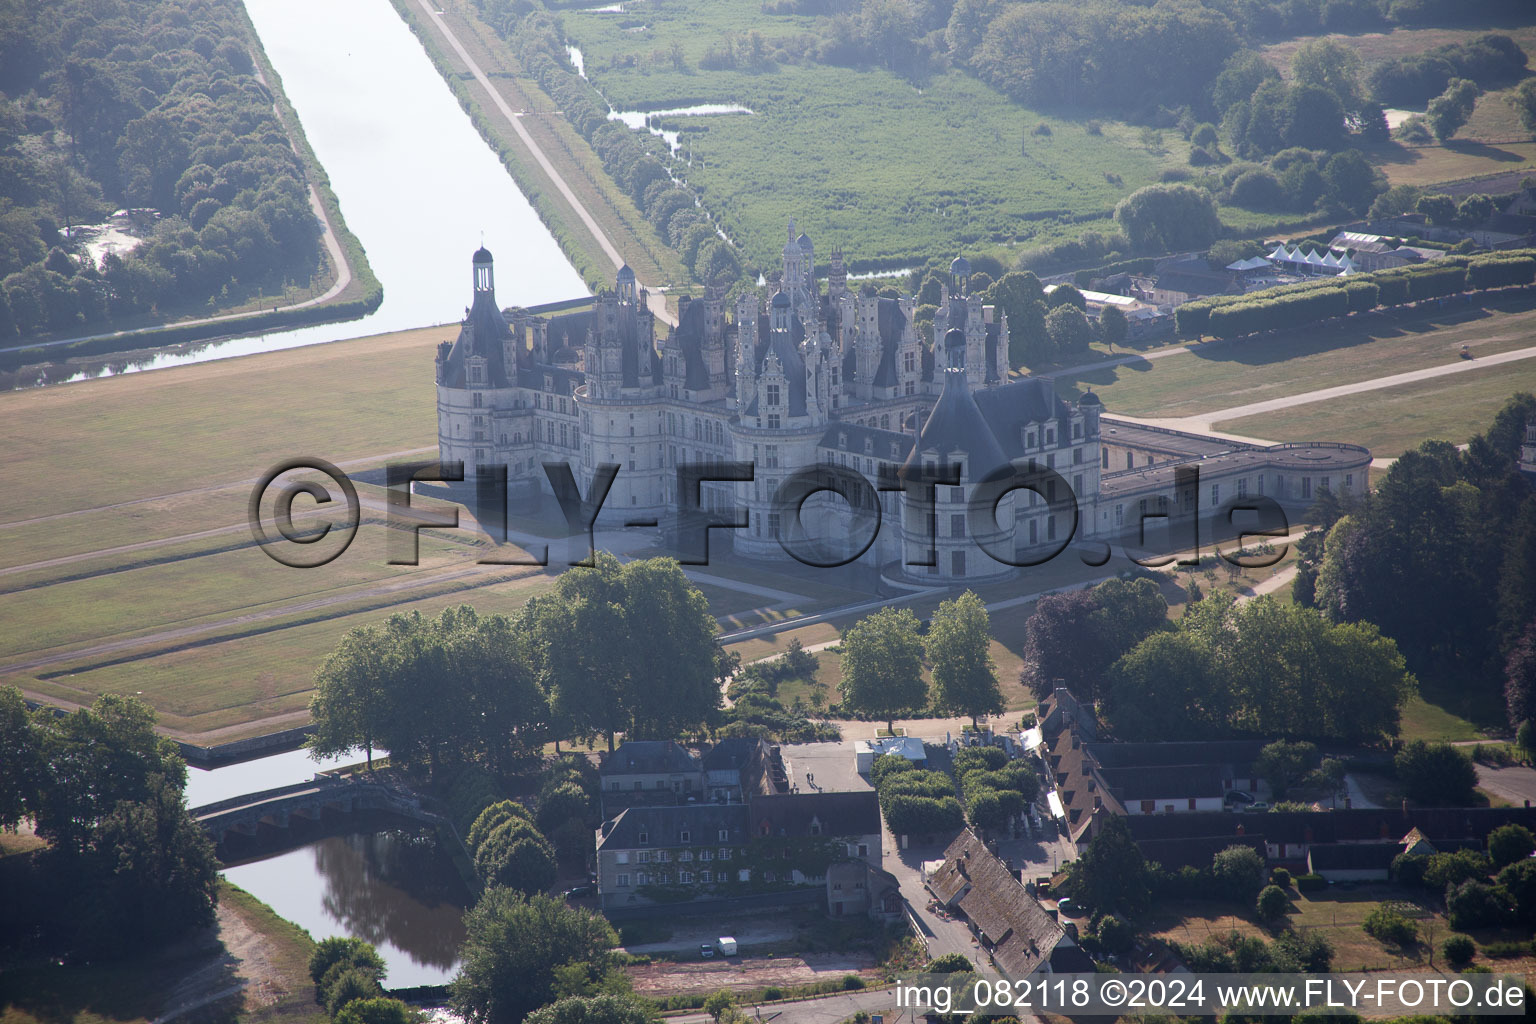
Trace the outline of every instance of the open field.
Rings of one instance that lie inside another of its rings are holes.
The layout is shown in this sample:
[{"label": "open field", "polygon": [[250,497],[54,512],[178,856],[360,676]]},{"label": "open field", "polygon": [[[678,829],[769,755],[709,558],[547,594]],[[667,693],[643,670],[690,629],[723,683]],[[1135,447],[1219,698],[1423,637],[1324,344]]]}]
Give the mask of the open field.
[{"label": "open field", "polygon": [[1487,427],[1501,407],[1517,392],[1536,390],[1536,366],[1526,360],[1505,365],[1363,393],[1346,400],[1305,405],[1271,413],[1224,421],[1217,428],[1245,435],[1297,441],[1312,440],[1342,440],[1365,445],[1378,457],[1396,457],[1424,440],[1434,438],[1463,443],[1473,434]]},{"label": "open field", "polygon": [[[1467,344],[1477,356],[1536,345],[1536,296],[1496,296],[1479,306],[1377,314],[1230,344],[1226,342],[1198,344],[1188,353],[1057,378],[1058,392],[1073,399],[1090,385],[1111,414],[1170,417],[1188,416],[1457,361],[1461,345]],[[1253,431],[1253,436],[1290,440],[1304,438]],[[1341,434],[1326,439],[1355,442],[1353,435]],[[1229,423],[1223,429],[1246,434]]]},{"label": "open field", "polygon": [[[1174,132],[1151,132],[1105,119],[1101,135],[1089,135],[1084,122],[1067,121],[1026,109],[967,74],[948,70],[917,87],[891,72],[767,61],[762,70],[710,70],[699,66],[707,51],[753,30],[761,32],[770,54],[789,37],[810,32],[815,18],[766,13],[755,0],[674,0],[630,13],[565,10],[560,14],[567,34],[583,53],[588,78],[620,110],[655,110],[709,103],[739,103],[754,113],[677,118],[693,162],[682,171],[727,232],[758,264],[775,265],[789,216],[820,245],[841,244],[854,270],[864,264],[902,267],[960,251],[992,253],[1010,264],[1013,245],[1031,246],[1107,226],[1116,201],[1187,159],[1188,145]],[[674,43],[685,67],[673,63]]]}]

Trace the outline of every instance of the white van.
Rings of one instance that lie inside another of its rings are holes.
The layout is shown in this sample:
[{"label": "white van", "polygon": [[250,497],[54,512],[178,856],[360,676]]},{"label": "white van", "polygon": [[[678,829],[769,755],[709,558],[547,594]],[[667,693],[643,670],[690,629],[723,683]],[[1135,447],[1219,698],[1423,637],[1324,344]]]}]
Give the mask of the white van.
[{"label": "white van", "polygon": [[717,940],[717,947],[721,955],[727,957],[736,955],[738,951],[738,945],[737,940],[733,937],[719,937]]}]

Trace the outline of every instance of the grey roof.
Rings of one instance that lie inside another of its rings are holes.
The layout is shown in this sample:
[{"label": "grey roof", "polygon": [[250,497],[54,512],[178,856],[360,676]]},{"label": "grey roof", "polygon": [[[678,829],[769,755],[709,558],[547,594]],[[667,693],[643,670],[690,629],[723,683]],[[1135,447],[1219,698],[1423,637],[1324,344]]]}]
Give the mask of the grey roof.
[{"label": "grey roof", "polygon": [[[834,449],[889,462],[904,462],[911,450],[914,442],[913,436],[909,432],[863,426],[855,423],[838,421],[829,425],[826,432],[818,443],[820,447]],[[870,442],[869,451],[865,447],[866,440]]]},{"label": "grey roof", "polygon": [[958,452],[965,456],[965,482],[977,483],[997,468],[1008,465],[1010,460],[1001,447],[969,388],[965,370],[952,367],[944,371],[942,392],[919,434],[918,441],[905,463],[906,470],[914,470],[923,463],[923,453],[937,450],[941,464],[947,464],[951,455]]},{"label": "grey roof", "polygon": [[[510,328],[495,300],[492,288],[474,293],[473,302],[447,358],[443,374],[443,385],[462,389],[467,386],[466,360],[473,356],[485,357],[487,368],[486,387],[503,388],[510,386],[517,367],[508,368],[505,364],[503,340],[512,336]],[[482,247],[474,255],[474,263],[491,263],[490,253]]]},{"label": "grey roof", "polygon": [[1131,742],[1093,743],[1089,750],[1105,769],[1160,766],[1231,765],[1245,768],[1258,758],[1264,745],[1264,740],[1226,740],[1218,741]]},{"label": "grey roof", "polygon": [[1101,767],[1101,775],[1122,802],[1128,802],[1153,799],[1178,799],[1220,797],[1225,793],[1221,766],[1210,764],[1195,765],[1143,766],[1120,768]]},{"label": "grey roof", "polygon": [[720,741],[702,756],[702,765],[706,771],[738,769],[749,767],[758,757],[767,755],[766,742],[756,737],[730,737]]},{"label": "grey roof", "polygon": [[633,740],[622,743],[615,751],[603,757],[600,774],[625,774],[686,773],[700,770],[699,761],[685,749],[673,741]]},{"label": "grey roof", "polygon": [[705,304],[701,301],[688,302],[679,318],[674,337],[682,351],[685,373],[684,387],[693,390],[702,390],[709,387],[709,371],[703,355]]},{"label": "grey roof", "polygon": [[482,245],[472,256],[472,262],[477,263],[493,263],[492,253]]},{"label": "grey roof", "polygon": [[874,376],[873,385],[877,387],[895,387],[898,383],[896,367],[896,354],[907,320],[898,300],[887,298],[879,298],[877,306],[877,330],[881,345],[881,357]]},{"label": "grey roof", "polygon": [[637,278],[634,272],[626,262],[617,272],[616,279],[621,282],[626,280],[633,281]]},{"label": "grey roof", "polygon": [[797,246],[803,251],[812,250],[812,241],[807,234],[802,232],[797,239]]},{"label": "grey roof", "polygon": [[[790,328],[789,333],[772,331],[769,317],[760,317],[757,348],[754,359],[758,374],[762,373],[767,356],[770,351],[776,355],[786,381],[787,395],[787,414],[791,416],[804,416],[807,409],[807,386],[805,361],[798,348],[806,335],[804,325],[798,316],[792,314],[789,318]],[[757,397],[755,390],[742,414],[749,416],[758,416]]]},{"label": "grey roof", "polygon": [[[804,837],[818,834],[826,836],[854,836],[873,835],[881,832],[881,822],[877,794],[872,790],[853,792],[805,792],[754,796],[749,800],[751,830],[754,836],[789,837]],[[820,825],[819,833],[811,831],[813,820]]]},{"label": "grey roof", "polygon": [[1058,945],[1070,945],[1059,923],[1028,893],[1003,862],[993,855],[970,829],[962,830],[944,853],[944,863],[928,881],[928,887],[946,904],[958,898],[958,907],[979,934],[999,968],[1008,976],[1029,976],[1050,960]]},{"label": "grey roof", "polygon": [[1402,842],[1353,842],[1330,844],[1320,844],[1309,847],[1309,864],[1313,870],[1375,870],[1388,871],[1394,858],[1402,852]]},{"label": "grey roof", "polygon": [[[597,844],[598,849],[620,849],[712,846],[723,841],[733,846],[743,844],[747,838],[747,807],[743,804],[701,804],[684,806],[629,807],[603,825]],[[719,838],[721,829],[729,832],[726,841]]]},{"label": "grey roof", "polygon": [[969,262],[963,255],[958,255],[952,262],[950,266],[951,273],[955,275],[969,275],[971,268]]},{"label": "grey roof", "polygon": [[791,302],[789,295],[781,290],[775,293],[771,300],[771,306],[775,308],[784,308],[789,306]]},{"label": "grey roof", "polygon": [[1027,377],[978,392],[974,397],[999,444],[1011,460],[1024,456],[1024,427],[1055,420],[1062,431],[1068,429],[1071,411],[1065,401],[1056,395],[1053,382],[1049,378]]}]

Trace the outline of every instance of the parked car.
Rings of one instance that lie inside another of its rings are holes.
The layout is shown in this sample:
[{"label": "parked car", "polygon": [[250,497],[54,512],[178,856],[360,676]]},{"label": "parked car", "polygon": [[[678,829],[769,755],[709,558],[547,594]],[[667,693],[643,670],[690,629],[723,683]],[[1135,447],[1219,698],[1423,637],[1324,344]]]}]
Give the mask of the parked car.
[{"label": "parked car", "polygon": [[700,953],[702,959],[709,959],[713,958],[715,953],[713,944],[706,942],[701,944]]},{"label": "parked car", "polygon": [[574,886],[564,891],[564,897],[567,899],[572,899],[590,896],[596,891],[593,886],[588,884]]},{"label": "parked car", "polygon": [[1068,897],[1063,897],[1058,902],[1057,908],[1060,915],[1065,916],[1074,916],[1077,911],[1076,905],[1072,899]]},{"label": "parked car", "polygon": [[1253,804],[1255,799],[1251,794],[1243,791],[1233,790],[1227,792],[1224,796],[1224,802],[1228,804]]},{"label": "parked car", "polygon": [[1265,812],[1270,809],[1270,805],[1266,802],[1262,801],[1258,801],[1249,805],[1248,810],[1255,812]]}]

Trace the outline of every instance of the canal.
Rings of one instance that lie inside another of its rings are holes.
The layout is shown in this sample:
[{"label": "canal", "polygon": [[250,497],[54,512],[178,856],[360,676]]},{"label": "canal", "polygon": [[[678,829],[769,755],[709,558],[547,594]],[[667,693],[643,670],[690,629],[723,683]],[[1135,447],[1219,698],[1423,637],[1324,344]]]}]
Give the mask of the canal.
[{"label": "canal", "polygon": [[[458,950],[465,935],[461,917],[471,898],[449,855],[432,832],[386,815],[372,812],[321,835],[306,835],[297,845],[241,857],[221,872],[227,879],[272,907],[280,916],[305,928],[317,940],[334,936],[360,937],[374,944],[387,964],[386,987],[399,988],[445,984],[457,972]],[[319,771],[361,762],[361,751],[315,761],[302,748],[212,769],[188,768],[187,805],[194,807],[250,793],[308,781]]]},{"label": "canal", "polygon": [[359,320],[224,340],[161,353],[124,366],[120,356],[73,378],[159,368],[320,343],[440,323],[457,322],[470,295],[470,254],[483,243],[496,257],[498,299],[504,305],[530,305],[583,296],[589,290],[496,155],[482,139],[415,37],[387,0],[243,0],[269,58],[337,197],[346,223],[361,242],[385,293],[378,310]]}]

